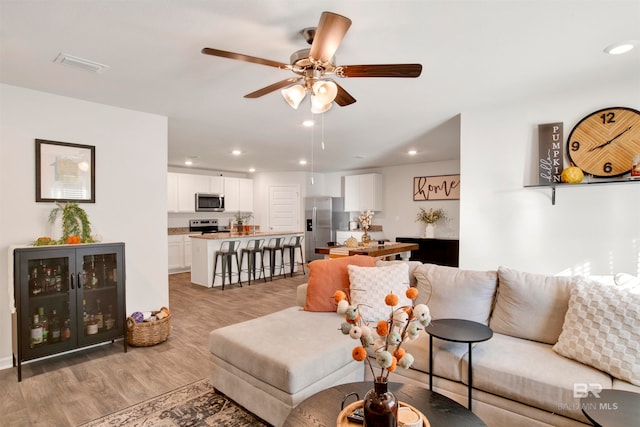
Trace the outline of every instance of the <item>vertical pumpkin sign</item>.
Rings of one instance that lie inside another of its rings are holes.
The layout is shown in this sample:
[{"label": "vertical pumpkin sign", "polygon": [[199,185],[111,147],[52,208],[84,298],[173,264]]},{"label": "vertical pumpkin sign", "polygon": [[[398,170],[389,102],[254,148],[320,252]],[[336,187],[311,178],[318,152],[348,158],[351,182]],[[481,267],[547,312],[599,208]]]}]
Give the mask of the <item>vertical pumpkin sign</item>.
[{"label": "vertical pumpkin sign", "polygon": [[538,169],[539,184],[545,185],[549,185],[561,182],[561,174],[563,167],[563,153],[562,149],[563,131],[563,122],[551,123],[538,125],[539,152]]}]

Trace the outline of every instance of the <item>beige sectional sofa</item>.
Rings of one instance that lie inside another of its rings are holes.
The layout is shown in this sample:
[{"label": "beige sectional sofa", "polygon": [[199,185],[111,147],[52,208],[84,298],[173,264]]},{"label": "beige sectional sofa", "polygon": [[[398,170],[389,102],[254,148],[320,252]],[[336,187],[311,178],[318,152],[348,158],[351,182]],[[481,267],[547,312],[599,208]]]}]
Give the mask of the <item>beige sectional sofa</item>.
[{"label": "beige sectional sofa", "polygon": [[[409,282],[420,290],[419,302],[427,302],[433,318],[459,318],[477,321],[489,325],[494,332],[492,339],[473,346],[473,411],[490,426],[576,426],[588,423],[581,411],[579,397],[585,385],[597,391],[599,387],[640,391],[640,286],[631,287],[638,279],[630,276],[619,276],[618,281],[625,281],[625,286],[616,286],[613,277],[600,278],[597,283],[584,278],[547,276],[522,272],[503,267],[493,271],[472,271],[415,262],[378,262],[376,268],[384,268],[391,264],[408,263]],[[291,409],[307,397],[325,388],[341,383],[361,380],[370,376],[362,363],[356,363],[350,359],[354,341],[337,331],[342,320],[336,313],[303,311],[309,291],[307,284],[298,288],[297,306],[260,318],[212,331],[209,345],[216,365],[210,379],[216,388],[274,425],[281,425]],[[434,389],[466,406],[468,345],[434,339]],[[416,383],[428,388],[429,354],[429,336],[422,333],[419,338],[403,345],[416,359],[410,369],[398,368],[389,380]],[[609,332],[602,334],[602,323],[613,322],[604,326]]]}]

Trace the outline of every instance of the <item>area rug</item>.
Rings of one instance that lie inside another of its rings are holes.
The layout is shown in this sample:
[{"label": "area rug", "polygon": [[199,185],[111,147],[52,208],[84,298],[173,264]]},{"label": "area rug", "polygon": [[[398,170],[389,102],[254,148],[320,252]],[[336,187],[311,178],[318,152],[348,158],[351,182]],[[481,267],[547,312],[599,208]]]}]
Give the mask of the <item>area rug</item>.
[{"label": "area rug", "polygon": [[81,427],[121,426],[152,427],[164,427],[187,426],[191,427],[206,426],[233,427],[254,426],[269,426],[265,422],[245,410],[234,402],[223,395],[216,392],[206,378],[106,416],[82,425]]}]

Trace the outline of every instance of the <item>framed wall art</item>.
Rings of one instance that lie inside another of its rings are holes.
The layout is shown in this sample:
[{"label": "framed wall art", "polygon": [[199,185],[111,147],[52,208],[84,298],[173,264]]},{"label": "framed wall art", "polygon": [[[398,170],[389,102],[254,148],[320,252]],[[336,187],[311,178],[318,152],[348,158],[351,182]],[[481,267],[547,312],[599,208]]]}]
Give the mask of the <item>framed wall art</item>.
[{"label": "framed wall art", "polygon": [[95,147],[92,146],[36,139],[36,202],[76,202],[95,203]]},{"label": "framed wall art", "polygon": [[419,201],[444,200],[460,200],[460,175],[442,175],[440,176],[432,176],[414,177],[413,182],[413,201]]}]

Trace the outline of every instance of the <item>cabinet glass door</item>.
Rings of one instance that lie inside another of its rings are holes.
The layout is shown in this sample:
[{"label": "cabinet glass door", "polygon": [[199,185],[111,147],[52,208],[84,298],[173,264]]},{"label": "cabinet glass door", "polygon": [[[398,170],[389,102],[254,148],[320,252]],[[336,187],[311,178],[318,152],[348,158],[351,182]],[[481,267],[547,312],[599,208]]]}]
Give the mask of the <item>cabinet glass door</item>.
[{"label": "cabinet glass door", "polygon": [[122,335],[123,321],[122,304],[118,304],[123,299],[122,272],[123,255],[118,247],[105,245],[100,247],[87,248],[83,250],[78,249],[77,254],[78,275],[80,284],[77,295],[78,311],[78,324],[81,325],[79,337],[80,344],[84,344],[103,341],[108,338]]},{"label": "cabinet glass door", "polygon": [[22,286],[20,298],[24,303],[25,310],[21,315],[23,352],[34,357],[75,347],[75,319],[71,313],[75,313],[75,287],[73,274],[74,268],[74,262],[73,251],[64,250],[35,253],[25,257],[21,266],[21,277],[27,278],[27,286]]}]

